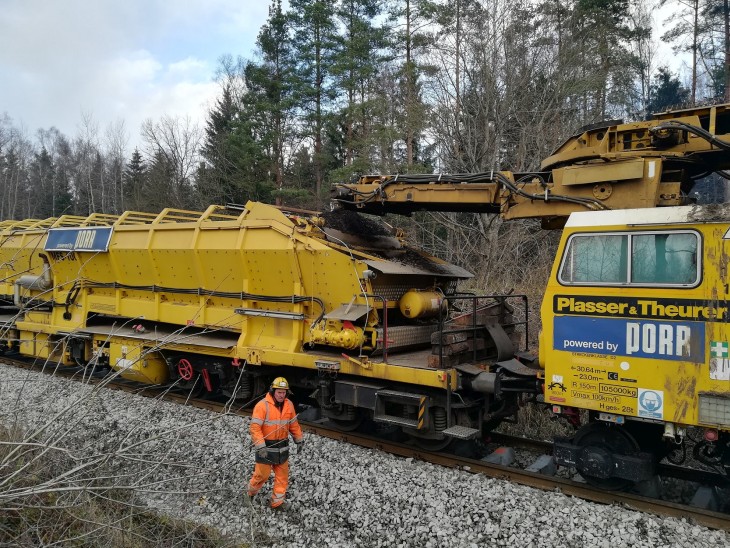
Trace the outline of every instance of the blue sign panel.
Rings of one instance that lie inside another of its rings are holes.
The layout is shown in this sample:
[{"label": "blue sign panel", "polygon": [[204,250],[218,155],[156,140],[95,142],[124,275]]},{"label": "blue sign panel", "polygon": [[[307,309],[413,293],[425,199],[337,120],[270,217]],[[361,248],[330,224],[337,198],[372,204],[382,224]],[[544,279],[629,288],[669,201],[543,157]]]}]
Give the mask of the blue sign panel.
[{"label": "blue sign panel", "polygon": [[641,389],[638,400],[639,404],[638,415],[641,417],[645,417],[655,419],[663,419],[663,409],[664,405],[663,398],[663,391],[657,391],[653,390]]},{"label": "blue sign panel", "polygon": [[559,316],[554,319],[554,349],[559,350],[607,355],[632,356],[644,358],[678,360],[705,363],[705,324],[701,322],[662,322],[647,320],[640,320],[597,318],[574,316]]},{"label": "blue sign panel", "polygon": [[77,228],[64,228],[50,229],[44,249],[47,251],[74,251],[105,252],[107,251],[112,232],[112,227],[82,227]]}]

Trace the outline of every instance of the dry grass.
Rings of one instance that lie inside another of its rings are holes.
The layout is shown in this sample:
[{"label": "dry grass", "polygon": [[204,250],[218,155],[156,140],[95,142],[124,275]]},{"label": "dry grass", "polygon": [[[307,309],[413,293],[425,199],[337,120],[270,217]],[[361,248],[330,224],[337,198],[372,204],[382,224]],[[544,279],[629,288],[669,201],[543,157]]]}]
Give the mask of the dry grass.
[{"label": "dry grass", "polygon": [[495,432],[516,436],[520,436],[540,440],[551,441],[556,437],[571,437],[575,431],[574,427],[569,424],[565,419],[557,417],[551,413],[549,406],[529,404],[521,407],[514,422],[502,422],[495,430]]},{"label": "dry grass", "polygon": [[43,444],[36,444],[19,431],[0,427],[0,546],[76,546],[141,548],[149,546],[216,547],[231,544],[214,530],[184,521],[166,517],[149,510],[136,499],[133,491],[106,486],[115,472],[100,465],[82,479],[75,475],[74,480],[66,483],[59,479],[65,470],[71,470],[79,464],[73,461],[62,448],[50,448]]}]

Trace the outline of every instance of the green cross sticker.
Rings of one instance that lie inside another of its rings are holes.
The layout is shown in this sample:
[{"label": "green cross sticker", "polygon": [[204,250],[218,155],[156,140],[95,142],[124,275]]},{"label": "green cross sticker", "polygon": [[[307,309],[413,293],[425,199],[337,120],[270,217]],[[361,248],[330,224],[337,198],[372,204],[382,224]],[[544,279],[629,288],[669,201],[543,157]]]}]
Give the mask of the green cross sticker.
[{"label": "green cross sticker", "polygon": [[727,358],[729,355],[728,342],[712,341],[710,347],[711,358]]}]

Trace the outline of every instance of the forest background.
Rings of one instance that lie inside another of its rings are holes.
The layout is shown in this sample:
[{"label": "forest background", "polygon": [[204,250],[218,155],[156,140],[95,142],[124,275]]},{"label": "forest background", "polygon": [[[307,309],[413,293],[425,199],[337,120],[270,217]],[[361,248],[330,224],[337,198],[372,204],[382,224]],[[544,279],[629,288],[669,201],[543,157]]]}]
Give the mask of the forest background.
[{"label": "forest background", "polygon": [[[70,137],[51,127],[29,136],[6,115],[0,118],[0,220],[121,212],[125,210],[159,211],[165,207],[203,210],[210,204],[244,203],[255,200],[317,210],[329,207],[329,185],[372,173],[520,171],[537,170],[540,160],[581,126],[609,119],[638,120],[672,106],[729,100],[730,0],[661,0],[659,4],[633,0],[387,0],[289,0],[271,0],[268,19],[258,34],[256,54],[249,59],[231,53],[221,57],[215,76],[221,91],[202,128],[185,117],[162,116],[143,122],[138,146],[131,151],[124,123],[111,124],[101,132],[91,116],[83,116],[76,136]],[[555,235],[528,221],[504,223],[487,215],[419,214],[410,220],[394,219],[392,223],[408,228],[414,244],[478,273],[476,285],[500,292],[529,284],[531,273],[537,271],[540,287],[554,250]],[[687,75],[654,63],[661,39],[690,60]],[[660,37],[652,32],[656,7],[669,6],[673,14]]]}]

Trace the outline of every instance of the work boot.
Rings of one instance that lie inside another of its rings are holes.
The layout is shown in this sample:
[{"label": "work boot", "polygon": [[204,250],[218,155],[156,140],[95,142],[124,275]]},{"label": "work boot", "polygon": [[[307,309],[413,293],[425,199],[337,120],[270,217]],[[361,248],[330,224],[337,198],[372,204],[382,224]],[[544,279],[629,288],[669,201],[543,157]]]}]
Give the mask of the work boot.
[{"label": "work boot", "polygon": [[285,511],[289,510],[291,506],[289,502],[286,501],[284,502],[278,506],[274,507],[271,508],[278,511]]}]

